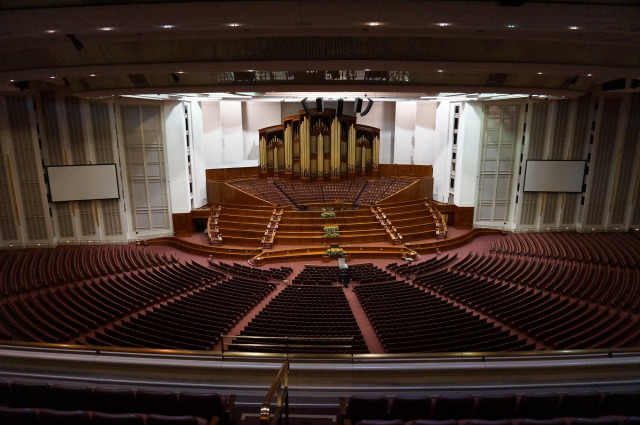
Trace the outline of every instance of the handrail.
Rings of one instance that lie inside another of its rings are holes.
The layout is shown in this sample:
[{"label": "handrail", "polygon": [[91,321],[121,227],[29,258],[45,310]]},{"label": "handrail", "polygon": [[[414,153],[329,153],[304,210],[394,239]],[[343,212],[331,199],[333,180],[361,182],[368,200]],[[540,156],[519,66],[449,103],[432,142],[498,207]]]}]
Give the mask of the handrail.
[{"label": "handrail", "polygon": [[[345,337],[300,337],[278,336],[261,336],[239,335],[221,335],[222,342],[221,347],[221,352],[224,357],[225,352],[231,351],[235,352],[235,350],[225,350],[225,340],[232,340],[231,345],[242,347],[285,348],[284,354],[288,355],[291,354],[289,348],[311,348],[350,350],[350,353],[346,355],[354,356],[353,336]],[[298,342],[311,341],[317,341],[336,342],[336,344],[327,345],[317,344],[295,344]],[[241,339],[246,340],[249,342],[233,342],[234,339]],[[249,341],[255,340],[260,341],[255,343]],[[337,344],[341,342],[345,342],[345,344]]]},{"label": "handrail", "polygon": [[[281,419],[283,411],[284,410],[285,425],[289,425],[289,413],[288,408],[289,404],[288,393],[289,365],[288,360],[285,360],[282,365],[265,398],[261,405],[260,416],[260,425],[272,425],[281,424]],[[271,419],[271,401],[275,395],[276,397],[276,408],[274,412],[273,419]]]}]

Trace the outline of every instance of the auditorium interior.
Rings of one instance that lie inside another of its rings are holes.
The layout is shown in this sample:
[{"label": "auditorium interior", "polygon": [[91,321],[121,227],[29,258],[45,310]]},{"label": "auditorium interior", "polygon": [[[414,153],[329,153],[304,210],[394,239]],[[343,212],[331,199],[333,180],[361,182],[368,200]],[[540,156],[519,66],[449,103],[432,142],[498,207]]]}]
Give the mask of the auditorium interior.
[{"label": "auditorium interior", "polygon": [[640,424],[640,4],[638,0],[358,0],[317,2],[297,0],[1,0],[0,5],[0,424],[19,425],[632,425]]}]

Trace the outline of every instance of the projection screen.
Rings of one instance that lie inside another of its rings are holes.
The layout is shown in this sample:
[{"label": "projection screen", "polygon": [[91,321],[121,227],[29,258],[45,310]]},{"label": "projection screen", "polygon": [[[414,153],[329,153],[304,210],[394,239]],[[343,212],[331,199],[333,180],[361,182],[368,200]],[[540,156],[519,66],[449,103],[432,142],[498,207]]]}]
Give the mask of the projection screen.
[{"label": "projection screen", "polygon": [[582,192],[583,181],[585,170],[586,161],[572,161],[546,160],[542,161],[536,160],[527,160],[526,165],[524,188],[524,192],[569,192],[573,193]]},{"label": "projection screen", "polygon": [[119,198],[119,189],[117,175],[116,164],[99,164],[95,165],[53,166],[47,167],[47,171],[51,200],[53,202],[108,199],[115,199]]}]

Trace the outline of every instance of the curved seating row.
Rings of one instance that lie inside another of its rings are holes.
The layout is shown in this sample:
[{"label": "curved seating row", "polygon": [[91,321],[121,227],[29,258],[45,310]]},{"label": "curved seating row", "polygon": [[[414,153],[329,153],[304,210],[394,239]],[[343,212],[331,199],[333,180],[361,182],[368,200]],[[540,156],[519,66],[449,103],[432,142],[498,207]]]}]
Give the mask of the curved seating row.
[{"label": "curved seating row", "polygon": [[475,315],[443,299],[405,282],[389,283],[357,286],[354,290],[386,351],[394,353],[405,352],[468,351],[504,351],[533,349],[532,345],[527,343],[527,339],[504,330],[490,322]]},{"label": "curved seating row", "polygon": [[130,245],[105,245],[101,246],[68,246],[49,249],[0,250],[0,292],[6,296],[66,283],[161,265],[178,261],[173,257],[163,255],[142,246]]},{"label": "curved seating row", "polygon": [[563,259],[550,259],[498,253],[470,254],[460,262],[452,266],[453,269],[485,276],[503,281],[545,290],[564,295],[574,297],[604,305],[610,305],[632,311],[640,308],[640,285],[635,284],[640,280],[640,269],[614,266],[596,263],[580,263],[576,261]]},{"label": "curved seating row", "polygon": [[[83,425],[106,424],[158,424],[162,423],[189,424],[231,425],[234,421],[235,395],[224,396],[212,391],[192,392],[182,392],[136,389],[114,388],[99,388],[20,381],[0,381],[0,424],[17,425],[22,423]],[[131,414],[141,414],[134,418]]]},{"label": "curved seating row", "polygon": [[[292,341],[267,339],[262,340],[235,338],[230,349],[246,351],[282,352],[280,351],[299,352],[351,353],[368,353],[364,339],[341,287],[335,286],[288,286],[273,299],[245,328],[240,334],[246,336],[307,338],[303,341],[299,340]],[[282,344],[289,345],[284,347],[270,346],[255,347],[238,345],[239,344],[265,344],[269,345]],[[323,340],[327,338],[354,338],[350,341],[339,341]],[[342,347],[330,347],[337,344]]]},{"label": "curved seating row", "polygon": [[490,280],[485,277],[454,271],[447,270],[418,278],[414,282],[422,285],[437,293],[483,313],[527,334],[555,349],[594,348],[609,347],[624,347],[635,342],[640,334],[637,316],[624,311],[536,289]]},{"label": "curved seating row", "polygon": [[86,335],[86,341],[93,345],[121,346],[147,348],[167,348],[191,350],[210,350],[224,334],[270,292],[275,289],[275,285],[265,282],[239,278],[233,278],[216,284],[208,285],[149,309],[118,324],[112,324],[92,336]]},{"label": "curved seating row", "polygon": [[246,266],[235,262],[231,264],[221,261],[216,262],[210,257],[208,261],[209,265],[225,273],[235,276],[242,276],[258,280],[279,280],[281,281],[289,277],[293,270],[292,268],[284,266],[277,268],[272,268],[266,269],[254,267]]},{"label": "curved seating row", "polygon": [[568,259],[577,261],[607,264],[614,266],[640,268],[640,239],[631,234],[605,232],[595,233],[559,232],[557,233],[518,233],[510,234],[505,238],[491,244],[491,248],[493,252]]},{"label": "curved seating row", "polygon": [[[338,266],[326,266],[306,265],[304,269],[292,280],[292,284],[319,285],[330,285],[338,281],[341,270]],[[348,273],[351,281],[355,282],[364,283],[385,282],[395,280],[394,276],[369,263],[351,265],[348,268]]]},{"label": "curved seating row", "polygon": [[0,321],[13,339],[25,341],[42,342],[65,342],[131,313],[145,308],[156,303],[207,283],[219,280],[223,275],[214,270],[192,263],[175,263],[92,279],[63,286],[45,288],[28,296],[11,296],[0,307]]},{"label": "curved seating row", "polygon": [[605,416],[631,417],[640,415],[640,390],[603,392],[523,394],[483,395],[479,396],[465,395],[442,395],[438,396],[420,395],[391,397],[355,395],[348,398],[340,397],[340,408],[339,425],[354,425],[366,420],[398,420],[404,422],[415,420],[448,421],[467,420],[481,420],[488,421],[517,419],[548,420],[555,418],[596,418]]}]

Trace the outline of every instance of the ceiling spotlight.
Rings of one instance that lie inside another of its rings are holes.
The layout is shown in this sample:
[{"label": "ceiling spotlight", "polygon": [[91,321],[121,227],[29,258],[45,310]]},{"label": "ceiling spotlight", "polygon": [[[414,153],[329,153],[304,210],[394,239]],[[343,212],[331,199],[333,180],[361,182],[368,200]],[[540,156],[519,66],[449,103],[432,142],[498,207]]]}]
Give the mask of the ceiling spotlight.
[{"label": "ceiling spotlight", "polygon": [[241,25],[238,23],[229,23],[228,26],[231,27],[238,27]]},{"label": "ceiling spotlight", "polygon": [[445,27],[450,26],[450,23],[443,22],[441,23],[436,24],[441,27]]},{"label": "ceiling spotlight", "polygon": [[161,25],[161,28],[166,29],[170,29],[175,27],[175,25]]},{"label": "ceiling spotlight", "polygon": [[75,36],[74,34],[67,34],[66,36],[70,39],[77,50],[80,50],[84,48],[84,47],[83,43],[78,40]]},{"label": "ceiling spotlight", "polygon": [[113,27],[106,26],[108,27],[102,27],[98,28],[99,30],[104,31],[110,31],[116,29]]},{"label": "ceiling spotlight", "polygon": [[181,81],[180,77],[175,73],[172,73],[170,74],[173,80],[173,81],[177,83]]},{"label": "ceiling spotlight", "polygon": [[577,30],[580,28],[577,26],[572,26],[568,27],[570,30]]},{"label": "ceiling spotlight", "polygon": [[518,27],[514,24],[509,24],[505,26],[508,28],[514,28]]}]

